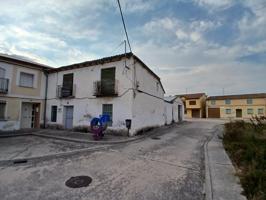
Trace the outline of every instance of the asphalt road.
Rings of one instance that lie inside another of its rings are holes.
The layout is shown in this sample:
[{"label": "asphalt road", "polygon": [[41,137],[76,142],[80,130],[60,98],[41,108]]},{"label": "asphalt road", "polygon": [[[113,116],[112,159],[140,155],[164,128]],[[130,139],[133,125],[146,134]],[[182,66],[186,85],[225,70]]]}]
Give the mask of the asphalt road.
[{"label": "asphalt road", "polygon": [[[102,200],[108,200],[112,199],[117,200],[136,199],[140,200],[175,199],[203,199],[204,167],[204,150],[203,145],[207,138],[211,136],[214,128],[217,122],[213,121],[197,121],[193,122],[188,122],[170,127],[164,127],[156,130],[157,138],[153,138],[149,137],[142,140],[124,144],[114,145],[109,148],[92,152],[73,155],[65,158],[50,159],[42,162],[21,164],[17,165],[0,167],[0,198],[12,200],[47,199],[57,199],[72,200],[79,199]],[[65,185],[65,181],[71,177],[80,175],[90,176],[92,180],[91,184],[87,187],[77,188],[69,188]]]}]

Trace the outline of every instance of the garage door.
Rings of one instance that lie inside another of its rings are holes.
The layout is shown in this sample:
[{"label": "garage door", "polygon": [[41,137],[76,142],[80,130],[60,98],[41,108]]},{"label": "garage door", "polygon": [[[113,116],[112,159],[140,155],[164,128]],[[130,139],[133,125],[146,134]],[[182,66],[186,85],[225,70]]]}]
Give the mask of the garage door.
[{"label": "garage door", "polygon": [[208,108],[208,118],[220,118],[220,108]]},{"label": "garage door", "polygon": [[200,118],[200,110],[198,109],[193,109],[192,112],[192,118]]}]

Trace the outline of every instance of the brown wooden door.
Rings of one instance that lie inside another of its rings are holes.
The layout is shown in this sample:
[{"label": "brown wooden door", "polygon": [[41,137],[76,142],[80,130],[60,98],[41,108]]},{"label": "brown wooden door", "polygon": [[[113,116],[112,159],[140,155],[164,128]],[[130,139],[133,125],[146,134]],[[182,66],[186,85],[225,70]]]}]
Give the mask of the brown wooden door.
[{"label": "brown wooden door", "polygon": [[242,118],[242,109],[236,109],[236,117],[238,118]]},{"label": "brown wooden door", "polygon": [[200,110],[198,109],[193,109],[192,112],[192,118],[200,118]]},{"label": "brown wooden door", "polygon": [[220,108],[208,108],[208,118],[220,118]]}]

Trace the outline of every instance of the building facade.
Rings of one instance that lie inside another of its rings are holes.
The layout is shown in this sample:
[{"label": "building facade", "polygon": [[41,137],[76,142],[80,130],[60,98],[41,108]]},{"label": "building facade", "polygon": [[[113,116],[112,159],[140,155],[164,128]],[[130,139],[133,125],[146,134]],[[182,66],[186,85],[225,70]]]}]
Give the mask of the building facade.
[{"label": "building facade", "polygon": [[128,54],[109,57],[97,60],[80,63],[50,70],[48,78],[47,113],[46,117],[48,125],[58,125],[64,128],[69,129],[80,126],[89,126],[91,119],[103,114],[108,114],[111,118],[109,125],[109,129],[127,131],[125,124],[125,119],[131,119],[131,125],[130,134],[133,135],[143,129],[156,126],[161,126],[165,124],[164,103],[164,90],[159,77],[148,68],[139,58],[129,52]]},{"label": "building facade", "polygon": [[39,128],[41,123],[43,123],[44,102],[45,94],[45,89],[46,77],[44,71],[47,67],[36,63],[28,62],[18,59],[13,58],[8,56],[0,55],[0,130],[5,131],[18,129],[25,128]]},{"label": "building facade", "polygon": [[206,109],[208,119],[209,118],[213,118],[236,119],[249,119],[253,117],[254,116],[266,116],[266,93],[260,93],[258,94],[247,94],[237,95],[215,96],[211,96],[207,98],[207,104]]},{"label": "building facade", "polygon": [[184,104],[185,108],[185,117],[190,118],[205,118],[206,116],[205,109],[206,111],[205,105],[206,107],[206,99],[207,97],[205,93],[196,93],[192,94],[186,94],[176,95],[176,96],[181,98]]},{"label": "building facade", "polygon": [[184,106],[183,101],[179,98],[175,96],[169,96],[164,98],[165,100],[164,114],[165,118],[165,124],[168,125],[172,123],[180,122],[184,120]]},{"label": "building facade", "polygon": [[[14,130],[28,128],[38,128],[43,124],[44,127],[56,127],[64,129],[71,129],[84,126],[89,127],[91,119],[98,117],[103,114],[107,114],[110,116],[109,129],[114,130],[127,132],[126,124],[126,120],[131,120],[130,136],[144,129],[152,127],[161,126],[172,121],[176,122],[183,119],[183,109],[181,100],[177,98],[165,102],[164,96],[165,92],[159,77],[153,72],[138,57],[131,53],[126,54],[118,55],[57,68],[53,68],[29,61],[8,56],[0,56],[0,127],[1,131]],[[171,109],[167,115],[164,111]],[[166,102],[168,105],[166,109]]]}]

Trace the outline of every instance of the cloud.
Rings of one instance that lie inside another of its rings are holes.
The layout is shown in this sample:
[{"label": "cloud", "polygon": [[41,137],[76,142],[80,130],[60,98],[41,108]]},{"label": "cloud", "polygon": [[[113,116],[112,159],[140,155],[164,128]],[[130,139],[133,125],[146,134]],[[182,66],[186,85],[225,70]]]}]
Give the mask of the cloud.
[{"label": "cloud", "polygon": [[[125,17],[133,51],[161,77],[166,90],[168,94],[184,93],[186,88],[192,92],[200,92],[219,93],[224,87],[227,92],[260,91],[265,90],[266,79],[262,77],[265,73],[266,31],[266,12],[265,0],[248,0],[244,1],[226,0],[193,0],[189,1],[183,0],[168,1],[150,0],[121,0],[121,4]],[[52,66],[60,66],[124,52],[123,46],[118,46],[125,38],[116,1],[104,0],[56,0],[39,1],[35,0],[24,1],[20,0],[12,0],[8,1],[1,1],[0,24],[0,53],[18,54]]]}]

